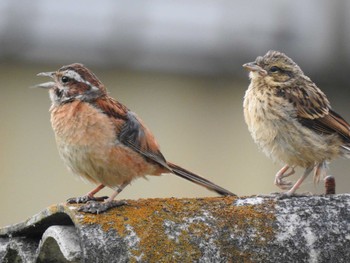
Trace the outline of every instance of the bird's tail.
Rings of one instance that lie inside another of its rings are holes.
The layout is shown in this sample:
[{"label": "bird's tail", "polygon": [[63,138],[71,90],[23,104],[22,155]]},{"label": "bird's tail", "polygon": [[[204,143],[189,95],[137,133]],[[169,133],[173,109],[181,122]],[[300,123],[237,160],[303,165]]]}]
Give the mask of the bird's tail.
[{"label": "bird's tail", "polygon": [[228,196],[226,195],[236,196],[235,194],[213,183],[206,179],[199,176],[175,164],[168,162],[167,161],[167,165],[171,168],[171,171],[176,175],[183,178],[202,186],[221,195]]}]

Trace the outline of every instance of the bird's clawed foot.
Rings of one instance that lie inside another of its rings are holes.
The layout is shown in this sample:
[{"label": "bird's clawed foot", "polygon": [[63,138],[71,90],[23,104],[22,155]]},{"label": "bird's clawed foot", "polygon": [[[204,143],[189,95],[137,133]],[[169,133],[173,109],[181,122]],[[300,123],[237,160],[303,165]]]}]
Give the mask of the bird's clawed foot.
[{"label": "bird's clawed foot", "polygon": [[69,198],[67,201],[68,204],[73,204],[86,203],[92,201],[98,202],[101,201],[105,201],[103,200],[108,199],[108,196],[96,197],[88,195],[85,195],[85,196]]},{"label": "bird's clawed foot", "polygon": [[278,187],[283,190],[287,190],[291,189],[291,188],[293,185],[294,184],[290,181],[286,181],[281,178],[282,179],[275,179],[274,184]]},{"label": "bird's clawed foot", "polygon": [[109,198],[107,197],[109,196],[96,197],[89,195],[84,195],[86,196],[70,198],[67,201],[67,203],[72,204],[85,204],[83,205],[79,206],[78,211],[87,213],[98,214],[105,212],[112,208],[117,207],[124,205],[128,204],[127,203],[126,201],[120,201],[110,200],[104,201]]},{"label": "bird's clawed foot", "polygon": [[103,213],[107,211],[112,208],[122,206],[127,204],[127,202],[122,200],[123,201],[117,201],[114,200],[105,202],[90,201],[83,205],[78,208],[78,211],[87,213],[98,214]]},{"label": "bird's clawed foot", "polygon": [[[294,167],[291,167],[287,165],[285,165],[276,175],[275,177],[274,184],[283,190],[288,190],[292,188],[293,184],[291,181],[286,181],[283,179],[295,173]],[[288,172],[287,172],[290,168],[292,170]]]}]

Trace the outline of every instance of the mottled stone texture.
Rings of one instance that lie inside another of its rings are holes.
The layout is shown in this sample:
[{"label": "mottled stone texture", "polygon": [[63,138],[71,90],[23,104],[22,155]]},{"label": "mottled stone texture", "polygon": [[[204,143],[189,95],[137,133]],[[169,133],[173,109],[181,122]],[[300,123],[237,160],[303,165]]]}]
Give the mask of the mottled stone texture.
[{"label": "mottled stone texture", "polygon": [[237,197],[189,199],[147,199],[134,201],[129,200],[127,205],[116,208],[104,214],[96,215],[85,214],[77,211],[78,205],[56,205],[48,208],[25,222],[0,229],[0,262],[350,262],[350,194],[341,195],[298,197],[286,199],[276,199],[272,196],[235,198]]}]

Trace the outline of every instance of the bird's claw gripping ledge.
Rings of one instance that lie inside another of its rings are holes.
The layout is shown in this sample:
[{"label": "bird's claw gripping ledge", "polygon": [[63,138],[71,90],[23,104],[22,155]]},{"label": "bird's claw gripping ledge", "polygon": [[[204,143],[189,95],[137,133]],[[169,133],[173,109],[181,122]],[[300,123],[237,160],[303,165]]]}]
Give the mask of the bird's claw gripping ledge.
[{"label": "bird's claw gripping ledge", "polygon": [[122,200],[123,201],[118,201],[112,200],[114,201],[104,202],[90,201],[83,205],[78,208],[78,211],[81,212],[89,213],[94,214],[98,214],[103,213],[107,211],[112,208],[122,206],[127,204],[127,202]]},{"label": "bird's claw gripping ledge", "polygon": [[66,202],[69,204],[76,204],[83,203],[87,203],[91,201],[100,202],[98,201],[103,201],[108,198],[108,196],[94,197],[88,196],[90,195],[85,195],[85,196],[69,198]]}]

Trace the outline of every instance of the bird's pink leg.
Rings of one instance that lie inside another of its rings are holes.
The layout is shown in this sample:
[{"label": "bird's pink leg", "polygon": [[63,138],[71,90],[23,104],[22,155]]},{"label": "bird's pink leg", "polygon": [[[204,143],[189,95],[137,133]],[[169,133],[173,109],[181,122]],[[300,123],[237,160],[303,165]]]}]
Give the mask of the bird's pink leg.
[{"label": "bird's pink leg", "polygon": [[94,189],[88,193],[87,192],[87,196],[92,197],[90,198],[94,198],[94,195],[105,187],[103,184],[98,185],[95,189]]},{"label": "bird's pink leg", "polygon": [[287,196],[291,196],[294,195],[295,191],[299,188],[302,183],[307,177],[311,172],[313,170],[314,166],[313,166],[306,168],[303,175],[302,175],[290,190],[285,193]]},{"label": "bird's pink leg", "polygon": [[112,202],[117,195],[128,185],[129,185],[129,182],[125,183],[122,184],[122,185],[117,188],[119,189],[114,192],[113,193],[109,198],[104,201],[107,202]]},{"label": "bird's pink leg", "polygon": [[[289,165],[286,165],[280,169],[277,173],[275,177],[274,184],[280,188],[284,190],[291,189],[292,185],[292,182],[288,181],[284,181],[283,179],[295,173],[294,166],[290,167]],[[291,167],[291,171],[287,173],[287,172]]]}]

